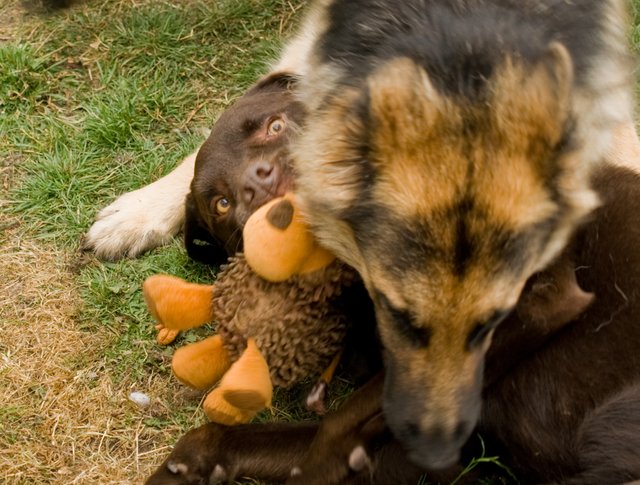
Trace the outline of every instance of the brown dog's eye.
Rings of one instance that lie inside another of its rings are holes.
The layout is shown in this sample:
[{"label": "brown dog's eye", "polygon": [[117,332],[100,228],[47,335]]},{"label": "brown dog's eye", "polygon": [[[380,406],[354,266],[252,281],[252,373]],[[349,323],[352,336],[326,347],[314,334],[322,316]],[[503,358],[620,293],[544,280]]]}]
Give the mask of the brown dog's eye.
[{"label": "brown dog's eye", "polygon": [[267,130],[267,136],[274,136],[278,135],[282,132],[285,127],[285,120],[279,117],[272,120],[269,124]]},{"label": "brown dog's eye", "polygon": [[215,210],[218,215],[223,215],[227,213],[230,209],[231,208],[231,204],[228,199],[224,198],[219,198],[215,203]]}]

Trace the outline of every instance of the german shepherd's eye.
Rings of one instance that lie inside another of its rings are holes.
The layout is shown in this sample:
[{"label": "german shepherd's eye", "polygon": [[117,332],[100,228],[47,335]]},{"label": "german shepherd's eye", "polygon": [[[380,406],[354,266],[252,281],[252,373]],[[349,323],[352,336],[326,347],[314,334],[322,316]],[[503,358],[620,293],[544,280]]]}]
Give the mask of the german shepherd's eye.
[{"label": "german shepherd's eye", "polygon": [[275,136],[280,134],[284,129],[286,125],[284,118],[280,117],[276,117],[269,122],[267,129],[267,136]]},{"label": "german shepherd's eye", "polygon": [[482,344],[490,332],[494,329],[510,314],[512,310],[497,310],[484,322],[477,324],[467,337],[467,349],[471,350]]},{"label": "german shepherd's eye", "polygon": [[407,311],[396,308],[383,293],[377,291],[377,298],[381,306],[391,319],[396,328],[410,343],[416,347],[427,347],[430,342],[432,332],[429,327],[423,328],[414,325],[414,321],[412,315]]},{"label": "german shepherd's eye", "polygon": [[213,207],[216,215],[225,215],[231,208],[231,203],[227,198],[223,197],[218,197],[220,198],[215,198],[212,202]]}]

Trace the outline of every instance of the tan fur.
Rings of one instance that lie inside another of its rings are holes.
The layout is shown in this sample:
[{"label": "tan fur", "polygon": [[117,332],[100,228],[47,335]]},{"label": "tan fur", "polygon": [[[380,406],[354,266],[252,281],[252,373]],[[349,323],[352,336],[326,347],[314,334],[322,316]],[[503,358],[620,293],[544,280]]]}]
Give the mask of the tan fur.
[{"label": "tan fur", "polygon": [[310,59],[313,54],[313,48],[318,37],[327,29],[328,25],[326,18],[326,10],[332,2],[332,0],[316,0],[309,8],[302,24],[295,35],[286,45],[277,62],[272,65],[271,72],[283,72],[292,73],[302,77],[308,74],[311,64]]}]

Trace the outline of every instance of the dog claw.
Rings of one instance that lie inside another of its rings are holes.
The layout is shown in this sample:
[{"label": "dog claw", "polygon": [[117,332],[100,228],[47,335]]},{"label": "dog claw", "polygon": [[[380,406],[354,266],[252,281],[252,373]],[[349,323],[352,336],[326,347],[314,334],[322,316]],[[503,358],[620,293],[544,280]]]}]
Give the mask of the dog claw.
[{"label": "dog claw", "polygon": [[307,409],[314,412],[319,415],[325,414],[327,410],[325,404],[327,388],[327,383],[323,381],[318,381],[313,387],[308,394],[306,398],[305,404]]},{"label": "dog claw", "polygon": [[362,445],[357,445],[351,452],[349,456],[349,468],[355,472],[359,472],[365,469],[371,467],[371,461],[365,449]]},{"label": "dog claw", "polygon": [[219,464],[217,464],[214,469],[210,477],[209,484],[213,485],[218,484],[226,483],[228,479],[227,473],[223,467]]}]

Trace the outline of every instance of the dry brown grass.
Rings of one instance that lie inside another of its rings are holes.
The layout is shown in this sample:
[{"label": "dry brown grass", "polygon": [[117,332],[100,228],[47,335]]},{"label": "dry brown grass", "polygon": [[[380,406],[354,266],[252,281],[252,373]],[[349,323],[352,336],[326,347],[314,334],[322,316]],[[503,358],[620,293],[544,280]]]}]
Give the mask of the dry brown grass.
[{"label": "dry brown grass", "polygon": [[[165,19],[193,20],[188,15],[189,0],[158,2],[154,0],[101,0],[78,6],[76,18],[26,13],[20,0],[0,0],[0,47],[9,46],[15,60],[24,54],[29,62],[42,54],[47,61],[24,68],[38,91],[32,98],[22,97],[22,82],[8,80],[13,104],[4,106],[0,98],[0,484],[103,484],[141,483],[163,459],[184,431],[205,421],[198,404],[201,396],[177,384],[169,369],[170,352],[155,345],[151,324],[143,310],[139,284],[150,271],[174,271],[182,264],[183,276],[194,276],[189,272],[211,275],[194,265],[184,268],[185,255],[177,241],[167,256],[165,250],[122,265],[106,265],[90,258],[82,269],[77,266],[76,244],[96,209],[115,193],[128,190],[129,174],[118,179],[110,190],[96,189],[119,156],[133,158],[132,151],[147,155],[149,142],[165,149],[189,150],[184,119],[193,117],[193,126],[209,125],[212,115],[206,108],[189,115],[200,92],[187,96],[193,85],[174,93],[175,84],[166,87],[168,121],[154,125],[160,133],[146,144],[102,147],[88,134],[65,123],[92,107],[97,114],[110,113],[107,97],[86,80],[95,64],[117,66],[121,55],[138,55],[135,62],[155,64],[145,51],[174,44],[170,35],[178,35],[169,28],[166,39],[152,39],[145,45],[145,30],[165,25]],[[212,14],[211,23],[225,35],[205,30],[202,43],[182,43],[186,53],[199,52],[201,45],[218,55],[230,41],[228,35],[259,37],[270,17],[261,9],[266,3],[256,0],[232,1],[226,4],[245,6],[246,14],[256,16],[255,24],[236,22],[232,28]],[[246,67],[239,77],[210,76],[201,72],[184,78],[208,87],[203,98],[214,101],[213,113],[222,106],[219,98],[238,91],[254,76],[256,67]],[[111,25],[124,18],[128,29],[141,28],[142,44],[132,53],[118,35],[127,38],[129,31]],[[78,187],[64,187],[52,172],[40,173],[54,164],[41,155],[56,151],[54,159]],[[31,189],[44,197],[30,205],[30,215],[10,213],[18,196],[29,197]],[[107,49],[91,52],[89,43],[108,26],[111,34],[113,55]],[[128,399],[132,391],[142,391],[151,398],[151,405],[143,409]],[[270,7],[280,11],[286,24],[294,11],[289,2],[275,2]],[[133,14],[143,7],[161,12],[147,24]],[[231,48],[226,58],[218,57],[215,66],[244,62]],[[57,33],[75,29],[83,38],[76,52],[74,43]],[[89,67],[82,71],[77,56],[87,48],[97,59],[82,59]],[[64,55],[72,55],[66,64],[47,73],[51,64],[65,59]],[[102,155],[82,159],[83,149],[89,147]],[[54,140],[58,129],[65,130],[63,144]],[[23,52],[11,47],[25,44],[29,49]],[[150,164],[147,171],[157,177],[156,169]],[[167,78],[175,77],[169,64]],[[96,185],[85,188],[84,180]],[[180,157],[173,153],[168,163]],[[7,94],[3,85],[0,96]],[[94,168],[89,163],[102,163]]]},{"label": "dry brown grass", "polygon": [[[179,425],[155,429],[144,425],[146,419],[166,416],[177,399],[190,397],[163,374],[150,374],[142,390],[139,383],[126,379],[116,383],[104,370],[103,350],[115,336],[105,329],[90,333],[77,329],[77,317],[82,310],[73,275],[69,271],[68,258],[55,249],[21,237],[19,228],[4,232],[0,248],[0,410],[0,482],[10,484],[57,483],[129,483],[140,481],[167,455],[169,444],[182,432]],[[127,398],[133,389],[143,391],[154,398],[149,409],[140,409]],[[3,220],[3,225],[14,221]]]},{"label": "dry brown grass", "polygon": [[[161,419],[171,424],[172,410],[187,402],[193,404],[194,396],[172,380],[167,372],[150,371],[144,383],[127,378],[115,379],[106,371],[105,352],[117,336],[106,327],[93,326],[90,330],[81,330],[82,300],[79,294],[77,278],[70,264],[75,256],[49,242],[32,238],[33,228],[22,226],[21,218],[9,216],[1,210],[9,204],[9,190],[18,184],[20,155],[0,159],[0,484],[103,484],[140,483],[166,456],[172,444],[184,430],[184,422],[160,426],[146,426],[144,421]],[[18,32],[26,29],[31,18],[17,1],[3,1],[0,7],[0,43],[15,40]],[[143,410],[127,399],[132,390],[143,391],[152,398],[152,405]],[[199,414],[193,416],[193,424],[203,421]]]}]

